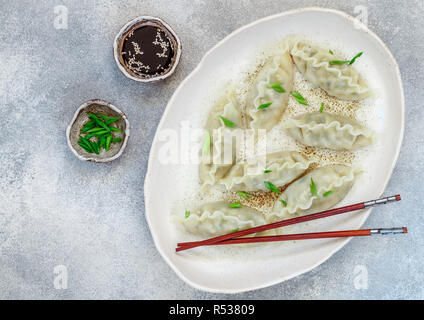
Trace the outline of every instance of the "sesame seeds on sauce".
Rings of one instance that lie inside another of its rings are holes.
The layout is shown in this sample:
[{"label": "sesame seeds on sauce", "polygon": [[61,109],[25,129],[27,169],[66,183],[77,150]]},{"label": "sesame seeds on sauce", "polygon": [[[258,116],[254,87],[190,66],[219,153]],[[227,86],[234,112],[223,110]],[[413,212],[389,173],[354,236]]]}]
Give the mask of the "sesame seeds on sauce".
[{"label": "sesame seeds on sauce", "polygon": [[174,51],[170,40],[164,31],[158,27],[147,25],[131,30],[124,40],[121,53],[125,66],[134,73],[142,77],[151,78],[166,73],[172,64],[172,59],[174,55]]}]

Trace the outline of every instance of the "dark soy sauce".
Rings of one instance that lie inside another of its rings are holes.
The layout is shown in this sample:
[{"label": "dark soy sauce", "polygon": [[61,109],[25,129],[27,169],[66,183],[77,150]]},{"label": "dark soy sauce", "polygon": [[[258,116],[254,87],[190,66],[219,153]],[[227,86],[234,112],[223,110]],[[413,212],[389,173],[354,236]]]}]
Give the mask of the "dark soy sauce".
[{"label": "dark soy sauce", "polygon": [[171,66],[174,53],[170,39],[163,30],[155,26],[142,26],[130,31],[124,40],[121,54],[126,67],[134,73],[144,77],[151,77],[160,75],[166,72]]}]

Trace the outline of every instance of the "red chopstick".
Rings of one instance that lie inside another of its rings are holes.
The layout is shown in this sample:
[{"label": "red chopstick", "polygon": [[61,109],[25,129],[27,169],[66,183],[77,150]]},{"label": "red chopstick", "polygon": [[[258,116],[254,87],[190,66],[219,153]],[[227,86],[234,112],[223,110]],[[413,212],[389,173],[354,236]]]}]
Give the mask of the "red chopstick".
[{"label": "red chopstick", "polygon": [[214,244],[222,241],[240,237],[255,233],[262,232],[268,230],[304,222],[323,218],[336,215],[363,209],[377,205],[384,204],[395,201],[400,201],[401,199],[400,194],[395,196],[387,197],[375,200],[368,201],[346,206],[344,207],[336,208],[313,214],[303,216],[285,220],[269,224],[251,228],[215,237],[201,241],[189,242],[184,242],[176,244],[179,246],[176,250],[177,252],[201,246]]},{"label": "red chopstick", "polygon": [[320,239],[331,238],[350,237],[369,236],[379,234],[383,235],[390,234],[398,234],[407,233],[407,227],[402,227],[400,228],[393,228],[387,229],[383,228],[379,229],[371,229],[349,230],[341,231],[321,232],[315,233],[293,234],[272,236],[254,237],[231,239],[207,245],[220,245],[239,244],[254,243],[273,242],[297,240]]}]

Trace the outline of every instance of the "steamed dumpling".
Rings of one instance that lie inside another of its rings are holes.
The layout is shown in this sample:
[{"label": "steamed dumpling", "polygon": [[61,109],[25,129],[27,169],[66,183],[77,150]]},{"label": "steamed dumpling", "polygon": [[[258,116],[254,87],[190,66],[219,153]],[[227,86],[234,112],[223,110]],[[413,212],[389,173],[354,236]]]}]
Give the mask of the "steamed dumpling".
[{"label": "steamed dumpling", "polygon": [[315,112],[311,113],[302,114],[285,122],[284,127],[288,134],[298,141],[308,146],[332,149],[335,150],[355,150],[372,144],[374,135],[372,131],[362,126],[356,121],[340,116],[324,112]]},{"label": "steamed dumpling", "polygon": [[[269,58],[258,74],[248,94],[247,106],[246,110],[247,116],[248,127],[252,129],[271,129],[279,122],[288,104],[289,94],[292,89],[293,83],[293,63],[287,48],[280,54]],[[268,86],[277,85],[285,91],[283,92],[277,92],[282,90],[277,88],[278,91]],[[265,108],[259,108],[269,103],[273,103]]]},{"label": "steamed dumpling", "polygon": [[214,202],[202,205],[197,210],[191,211],[189,216],[185,218],[180,217],[176,218],[185,228],[189,232],[204,237],[212,237],[230,233],[231,232],[238,231],[265,224],[266,222],[263,214],[256,210],[248,207],[234,208],[229,207],[228,203],[222,202]]},{"label": "steamed dumpling", "polygon": [[[269,221],[278,221],[290,218],[295,214],[300,215],[309,214],[326,210],[334,206],[344,198],[352,187],[355,179],[355,170],[350,167],[343,165],[331,165],[319,168],[310,172],[287,187],[275,203],[269,216]],[[317,196],[312,193],[311,187],[312,179],[316,188]]]},{"label": "steamed dumpling", "polygon": [[258,157],[241,162],[232,167],[228,173],[221,180],[228,190],[237,191],[263,191],[267,190],[263,181],[268,181],[279,187],[285,186],[303,174],[309,166],[310,161],[297,152],[278,152]]},{"label": "steamed dumpling", "polygon": [[291,50],[291,54],[298,69],[304,76],[308,80],[314,85],[324,90],[330,95],[343,100],[361,100],[371,96],[371,91],[366,82],[355,69],[352,65],[342,64],[344,65],[331,65],[329,61],[340,60],[347,60],[330,54],[328,49],[326,50],[316,46],[313,46],[303,41],[296,42]]},{"label": "steamed dumpling", "polygon": [[[229,91],[224,97],[220,99],[209,114],[206,125],[205,135],[206,150],[202,151],[200,167],[200,176],[201,182],[205,185],[214,185],[219,179],[225,175],[235,162],[236,156],[236,139],[233,131],[241,128],[242,121],[240,109],[232,91]],[[227,126],[221,116],[235,125]]]}]

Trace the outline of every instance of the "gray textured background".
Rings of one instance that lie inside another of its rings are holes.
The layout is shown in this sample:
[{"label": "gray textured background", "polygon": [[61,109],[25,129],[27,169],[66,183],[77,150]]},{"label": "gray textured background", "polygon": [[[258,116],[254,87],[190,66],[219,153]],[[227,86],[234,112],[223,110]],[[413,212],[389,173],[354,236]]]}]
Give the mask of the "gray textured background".
[{"label": "gray textured background", "polygon": [[[424,191],[422,168],[423,151],[422,104],[424,29],[422,20],[424,12],[424,1],[303,1],[299,0],[251,1],[142,1],[138,0],[122,1],[1,1],[0,6],[0,224],[0,298],[55,298],[59,299],[98,298],[172,299],[176,298],[297,299],[351,299],[424,298],[422,213],[419,208]],[[318,6],[340,9],[353,15],[356,4],[368,7],[370,29],[376,32],[393,52],[400,66],[406,94],[406,125],[405,138],[400,157],[386,194],[401,193],[404,199],[401,203],[375,209],[365,226],[370,227],[409,226],[409,236],[372,239],[355,239],[322,265],[308,273],[273,287],[237,295],[208,294],[191,288],[178,278],[156,251],[144,216],[143,184],[151,142],[167,101],[181,81],[191,72],[208,49],[235,29],[257,19],[286,10],[308,6]],[[180,36],[184,49],[182,59],[176,73],[170,79],[158,84],[143,85],[127,79],[119,73],[112,56],[112,40],[122,25],[136,16],[144,14],[159,16],[166,20]],[[101,98],[112,102],[126,112],[132,125],[132,136],[124,155],[113,163],[98,165],[79,161],[66,146],[65,129],[78,105],[91,98]],[[69,275],[68,290],[58,290],[53,287],[54,266],[67,265]],[[362,264],[368,269],[369,285],[368,290],[356,290],[354,284],[354,267]],[[54,8],[58,5],[65,5],[69,13],[68,30],[54,29]]]}]

